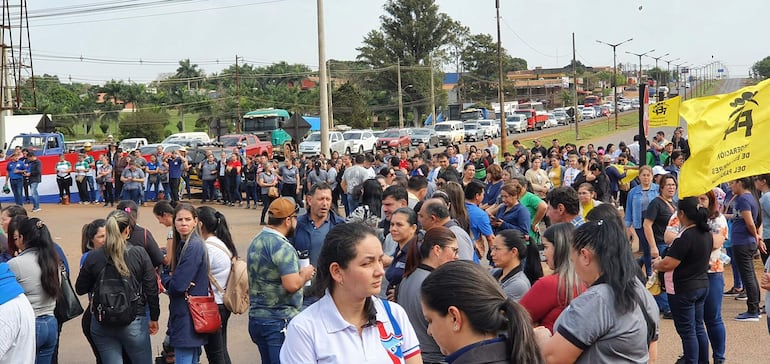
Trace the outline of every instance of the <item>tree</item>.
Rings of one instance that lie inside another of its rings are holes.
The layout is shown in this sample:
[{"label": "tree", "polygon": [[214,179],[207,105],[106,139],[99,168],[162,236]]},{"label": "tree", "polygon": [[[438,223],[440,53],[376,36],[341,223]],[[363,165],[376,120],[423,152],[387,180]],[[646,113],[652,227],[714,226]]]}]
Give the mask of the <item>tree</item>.
[{"label": "tree", "polygon": [[134,137],[142,137],[146,138],[150,141],[158,141],[163,139],[165,127],[168,125],[170,116],[165,111],[147,110],[141,110],[135,113],[131,113],[124,117],[119,126],[119,134],[121,138]]},{"label": "tree", "polygon": [[752,68],[753,73],[764,79],[770,77],[770,56],[769,56],[755,63]]},{"label": "tree", "polygon": [[341,124],[347,125],[353,128],[359,129],[370,128],[372,123],[371,113],[365,99],[352,83],[346,82],[333,92],[334,110],[334,118]]},{"label": "tree", "polygon": [[[467,38],[466,44],[461,53],[463,68],[471,74],[467,77],[463,77],[464,85],[466,88],[466,97],[475,100],[496,100],[498,96],[499,70],[497,46],[497,42],[488,34],[476,34]],[[526,61],[520,58],[514,58],[510,56],[504,48],[502,48],[502,69],[504,73],[521,69],[526,69]],[[508,83],[504,84],[505,91],[510,91]]]}]

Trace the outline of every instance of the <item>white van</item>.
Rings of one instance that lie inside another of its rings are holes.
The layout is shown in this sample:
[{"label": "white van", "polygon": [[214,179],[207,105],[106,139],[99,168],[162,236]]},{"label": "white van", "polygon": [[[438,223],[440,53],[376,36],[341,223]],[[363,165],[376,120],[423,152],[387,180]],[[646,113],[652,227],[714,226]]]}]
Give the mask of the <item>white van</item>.
[{"label": "white van", "polygon": [[443,145],[447,145],[455,143],[462,143],[465,136],[464,125],[462,121],[444,121],[436,124],[434,128],[439,140],[439,144]]},{"label": "white van", "polygon": [[209,135],[205,132],[185,132],[181,133],[175,133],[164,139],[161,143],[167,143],[171,142],[172,143],[176,142],[180,140],[184,140],[197,141],[201,143],[210,143],[211,139]]}]

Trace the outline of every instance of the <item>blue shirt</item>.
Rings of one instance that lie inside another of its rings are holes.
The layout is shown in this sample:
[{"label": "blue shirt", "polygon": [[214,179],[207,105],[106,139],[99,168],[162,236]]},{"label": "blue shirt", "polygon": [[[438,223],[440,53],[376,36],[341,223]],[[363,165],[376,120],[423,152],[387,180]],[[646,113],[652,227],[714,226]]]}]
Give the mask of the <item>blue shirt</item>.
[{"label": "blue shirt", "polygon": [[756,220],[758,212],[758,207],[755,199],[749,191],[742,194],[734,198],[732,206],[734,213],[733,224],[730,233],[731,242],[733,246],[738,245],[743,245],[756,244],[756,238],[749,233],[746,223],[740,212],[749,211],[751,212],[752,219]]},{"label": "blue shirt", "polygon": [[14,274],[10,269],[7,263],[0,263],[0,305],[5,303],[11,300],[24,293],[22,286],[18,282]]},{"label": "blue shirt", "polygon": [[496,216],[497,218],[502,220],[502,225],[496,229],[498,232],[503,230],[512,229],[520,231],[524,234],[529,234],[531,225],[531,219],[529,211],[525,206],[518,202],[515,206],[509,209],[507,206],[503,205],[498,209]]},{"label": "blue shirt", "polygon": [[493,233],[489,218],[489,215],[476,205],[471,203],[465,202],[466,208],[468,211],[472,240],[477,240],[481,237],[491,236]]},{"label": "blue shirt", "polygon": [[502,180],[496,183],[491,183],[487,185],[484,191],[484,196],[482,204],[491,205],[497,203],[503,183]]},{"label": "blue shirt", "polygon": [[170,161],[169,164],[169,178],[173,178],[177,179],[181,178],[183,161],[181,158],[177,157],[177,158]]},{"label": "blue shirt", "polygon": [[25,163],[20,160],[15,162],[11,161],[7,164],[7,168],[9,179],[14,180],[19,180],[23,179],[23,175],[20,173],[13,173],[16,171],[24,171],[26,168]]}]

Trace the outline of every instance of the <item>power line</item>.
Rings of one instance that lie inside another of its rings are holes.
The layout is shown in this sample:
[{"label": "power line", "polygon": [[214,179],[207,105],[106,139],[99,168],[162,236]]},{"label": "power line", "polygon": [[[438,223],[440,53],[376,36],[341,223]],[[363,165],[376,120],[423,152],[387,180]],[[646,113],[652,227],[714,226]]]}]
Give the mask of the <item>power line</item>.
[{"label": "power line", "polygon": [[[506,22],[504,18],[500,17],[502,21],[509,30],[523,43],[529,48],[535,52],[543,56],[557,59],[561,57],[558,55],[552,55],[546,54],[540,51],[530,44],[524,39]],[[566,56],[561,56],[562,58]]]}]

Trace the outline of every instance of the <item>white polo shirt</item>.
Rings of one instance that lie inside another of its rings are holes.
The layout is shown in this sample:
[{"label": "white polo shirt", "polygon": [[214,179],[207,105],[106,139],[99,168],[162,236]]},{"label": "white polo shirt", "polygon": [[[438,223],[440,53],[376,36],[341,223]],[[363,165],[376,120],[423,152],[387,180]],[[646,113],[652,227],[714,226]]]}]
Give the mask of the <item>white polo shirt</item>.
[{"label": "white polo shirt", "polygon": [[[280,355],[280,362],[285,363],[381,363],[383,364],[405,363],[405,359],[420,353],[419,341],[403,308],[394,302],[389,302],[392,314],[401,329],[401,338],[395,337],[393,327],[380,298],[372,297],[376,310],[377,325],[365,327],[360,337],[354,326],[343,319],[328,292],[320,300],[303,311],[290,321]],[[399,344],[404,359],[394,358],[385,347],[394,348]]]}]

